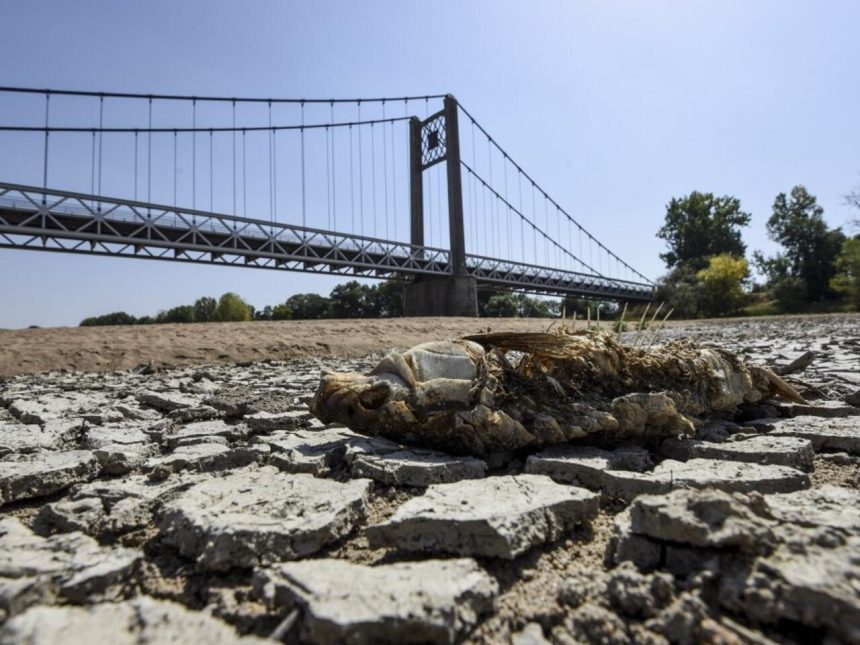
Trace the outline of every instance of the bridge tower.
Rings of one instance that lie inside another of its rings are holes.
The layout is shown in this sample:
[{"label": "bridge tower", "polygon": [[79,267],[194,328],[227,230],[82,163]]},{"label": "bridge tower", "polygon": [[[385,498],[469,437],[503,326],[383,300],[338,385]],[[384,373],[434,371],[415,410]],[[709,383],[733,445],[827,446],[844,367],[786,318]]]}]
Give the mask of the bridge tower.
[{"label": "bridge tower", "polygon": [[404,307],[406,316],[461,316],[474,317],[478,315],[476,278],[467,274],[464,224],[457,100],[448,94],[444,100],[443,109],[423,120],[413,116],[410,122],[410,213],[411,244],[417,247],[424,246],[423,172],[437,163],[446,163],[451,275],[443,278],[419,276],[406,287]]}]

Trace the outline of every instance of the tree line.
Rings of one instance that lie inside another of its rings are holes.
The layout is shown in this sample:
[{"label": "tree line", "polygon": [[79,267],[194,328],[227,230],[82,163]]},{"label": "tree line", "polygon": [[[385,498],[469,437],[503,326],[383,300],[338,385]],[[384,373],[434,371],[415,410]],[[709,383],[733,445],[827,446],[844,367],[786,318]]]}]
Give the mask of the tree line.
[{"label": "tree line", "polygon": [[[313,293],[302,293],[291,296],[282,303],[257,309],[235,293],[225,293],[219,298],[201,297],[192,304],[179,306],[159,312],[153,316],[136,317],[125,312],[116,312],[84,319],[79,326],[126,325],[165,323],[237,322],[256,320],[306,320],[332,318],[390,318],[403,316],[404,282],[391,280],[374,285],[364,285],[354,280],[334,287],[328,297]],[[557,302],[509,292],[480,290],[478,299],[480,315],[488,317],[557,317],[562,305]],[[573,312],[578,304],[571,298],[567,310]],[[579,304],[584,311],[585,304]]]},{"label": "tree line", "polygon": [[[684,197],[672,199],[667,206],[665,220],[657,235],[666,242],[668,250],[660,256],[670,271],[658,282],[657,297],[674,310],[674,317],[695,317],[729,315],[738,313],[757,314],[853,308],[860,309],[860,235],[849,236],[839,227],[831,229],[823,219],[824,210],[804,186],[798,184],[788,194],[780,193],[775,197],[766,226],[768,237],[779,245],[780,250],[770,257],[757,250],[752,255],[752,264],[764,278],[763,282],[751,281],[750,262],[746,256],[747,247],[742,238],[742,229],[749,224],[751,217],[737,198],[695,191]],[[860,191],[847,195],[847,201],[860,210]],[[854,225],[860,228],[860,219]]]}]

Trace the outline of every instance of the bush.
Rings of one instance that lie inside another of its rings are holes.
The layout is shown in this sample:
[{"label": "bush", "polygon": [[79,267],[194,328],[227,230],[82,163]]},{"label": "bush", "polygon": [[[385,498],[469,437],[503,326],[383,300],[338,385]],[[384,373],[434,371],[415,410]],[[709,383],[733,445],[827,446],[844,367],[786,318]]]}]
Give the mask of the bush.
[{"label": "bush", "polygon": [[809,298],[808,293],[808,287],[806,281],[799,277],[788,276],[775,281],[771,287],[772,297],[777,301],[777,305],[782,312],[795,312],[802,311],[806,306]]},{"label": "bush", "polygon": [[701,286],[700,301],[700,307],[705,316],[714,316],[733,314],[744,304],[745,296],[742,288],[742,284],[749,274],[748,266],[745,259],[727,254],[720,254],[710,258],[708,267],[698,272],[696,276]]}]

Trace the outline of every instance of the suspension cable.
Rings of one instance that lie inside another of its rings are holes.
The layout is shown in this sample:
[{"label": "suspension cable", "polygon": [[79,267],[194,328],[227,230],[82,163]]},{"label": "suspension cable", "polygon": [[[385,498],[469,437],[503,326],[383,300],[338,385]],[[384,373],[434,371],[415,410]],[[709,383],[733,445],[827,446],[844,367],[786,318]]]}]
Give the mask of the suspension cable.
[{"label": "suspension cable", "polygon": [[211,102],[268,103],[354,103],[359,102],[370,103],[387,101],[391,102],[401,100],[405,101],[425,99],[437,99],[444,98],[446,94],[421,95],[401,97],[358,98],[322,99],[298,98],[225,97],[155,94],[62,90],[50,89],[0,86],[0,92],[38,94],[44,94],[48,93],[56,95],[135,99],[146,99]]},{"label": "suspension cable", "polygon": [[[634,269],[606,247],[595,238],[589,232],[584,230],[578,222],[540,187],[534,181],[520,166],[511,160],[515,167],[530,181],[532,181],[536,189],[540,191],[543,196],[548,199],[569,219],[582,229],[591,240],[623,264],[630,270],[649,284],[654,284],[648,278]],[[483,126],[481,126],[467,109],[458,103],[458,106],[464,113],[500,152],[507,153],[492,137]]]}]

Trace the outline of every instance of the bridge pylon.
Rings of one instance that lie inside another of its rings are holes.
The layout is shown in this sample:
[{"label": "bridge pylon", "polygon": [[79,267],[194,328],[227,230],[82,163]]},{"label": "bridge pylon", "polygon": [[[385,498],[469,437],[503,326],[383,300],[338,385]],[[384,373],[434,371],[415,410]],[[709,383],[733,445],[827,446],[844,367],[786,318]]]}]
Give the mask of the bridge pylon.
[{"label": "bridge pylon", "polygon": [[413,116],[410,123],[410,159],[411,245],[424,246],[423,178],[425,170],[439,163],[446,163],[451,275],[445,278],[418,276],[406,287],[404,307],[406,316],[456,316],[477,317],[477,279],[467,273],[465,242],[457,100],[450,94],[444,98],[443,109],[423,120]]}]

